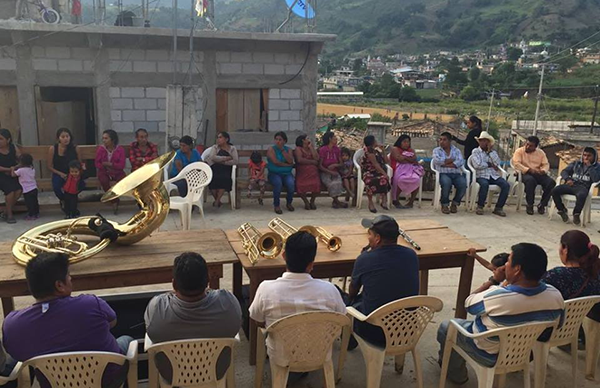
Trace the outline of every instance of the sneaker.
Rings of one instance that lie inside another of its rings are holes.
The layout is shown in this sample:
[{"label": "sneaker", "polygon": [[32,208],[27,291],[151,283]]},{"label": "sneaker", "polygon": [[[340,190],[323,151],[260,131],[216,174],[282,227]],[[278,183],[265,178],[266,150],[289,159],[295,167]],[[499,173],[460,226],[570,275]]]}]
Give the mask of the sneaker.
[{"label": "sneaker", "polygon": [[534,209],[533,205],[527,205],[526,208],[526,213],[529,215],[534,215]]},{"label": "sneaker", "polygon": [[442,206],[441,210],[443,214],[450,214],[450,208],[446,205],[442,205]]},{"label": "sneaker", "polygon": [[569,220],[569,218],[566,210],[561,210],[563,211],[558,211],[558,214],[561,218],[563,222],[567,223]]},{"label": "sneaker", "polygon": [[573,224],[578,225],[582,224],[581,223],[580,215],[578,214],[574,214],[573,217]]},{"label": "sneaker", "polygon": [[450,212],[453,213],[457,213],[458,211],[458,205],[454,203],[452,203],[450,207]]},{"label": "sneaker", "polygon": [[492,213],[501,217],[506,217],[506,213],[500,208],[495,208],[493,212]]},{"label": "sneaker", "polygon": [[476,214],[479,215],[484,215],[484,210],[483,206],[477,206],[476,210]]},{"label": "sneaker", "polygon": [[538,213],[538,214],[543,215],[544,215],[546,211],[546,207],[542,205],[539,205],[537,209]]}]

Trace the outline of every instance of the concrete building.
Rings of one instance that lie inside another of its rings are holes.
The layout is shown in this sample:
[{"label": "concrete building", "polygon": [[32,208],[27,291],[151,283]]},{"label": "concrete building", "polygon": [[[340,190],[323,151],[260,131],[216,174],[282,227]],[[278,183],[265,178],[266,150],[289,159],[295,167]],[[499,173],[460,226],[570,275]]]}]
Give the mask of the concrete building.
[{"label": "concrete building", "polygon": [[171,84],[187,84],[190,74],[199,99],[195,109],[199,119],[196,136],[199,143],[213,144],[218,130],[229,131],[235,144],[244,149],[262,148],[272,143],[273,131],[287,131],[292,139],[295,133],[314,133],[316,126],[317,58],[325,42],[335,39],[334,35],[308,34],[276,34],[209,31],[195,31],[193,40],[194,56],[189,58],[189,30],[179,30],[176,63],[172,61],[172,30],[160,28],[141,28],[87,25],[51,25],[1,20],[0,25],[0,97],[3,108],[0,117],[3,126],[11,129],[23,145],[50,144],[54,142],[54,133],[59,126],[67,126],[73,129],[80,144],[97,142],[103,130],[111,128],[123,134],[123,142],[131,140],[135,128],[145,127],[155,141],[164,144],[167,112],[167,86]]}]

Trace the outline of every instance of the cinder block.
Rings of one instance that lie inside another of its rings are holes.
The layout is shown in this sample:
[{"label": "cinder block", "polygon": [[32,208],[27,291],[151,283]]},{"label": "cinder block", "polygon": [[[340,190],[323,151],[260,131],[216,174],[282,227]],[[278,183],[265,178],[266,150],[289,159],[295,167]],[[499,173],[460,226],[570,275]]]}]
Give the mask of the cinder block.
[{"label": "cinder block", "polygon": [[166,126],[166,121],[163,121],[158,123],[158,131],[161,132],[166,132],[167,124]]},{"label": "cinder block", "polygon": [[139,128],[143,128],[150,132],[157,132],[158,130],[158,122],[151,122],[143,121],[141,122],[134,122],[134,126],[136,129]]},{"label": "cinder block", "polygon": [[122,132],[131,133],[134,131],[134,127],[133,122],[128,121],[130,122],[113,122],[112,125],[112,129],[118,132]]},{"label": "cinder block", "polygon": [[164,110],[150,110],[146,111],[146,120],[151,121],[162,121],[166,120],[166,111]]},{"label": "cinder block", "polygon": [[122,119],[122,112],[119,110],[111,110],[111,118],[113,122],[116,121],[121,121]]},{"label": "cinder block", "polygon": [[167,72],[167,73],[172,71],[172,63],[170,62],[159,62],[157,63],[158,67],[158,72],[164,73]]},{"label": "cinder block", "polygon": [[56,71],[58,70],[57,61],[58,60],[52,59],[33,59],[33,67],[35,70],[48,71]]},{"label": "cinder block", "polygon": [[122,110],[133,109],[133,99],[127,98],[115,98],[111,99],[111,108],[114,109]]},{"label": "cinder block", "polygon": [[109,59],[111,59],[115,60],[120,59],[120,50],[117,48],[109,48],[108,51]]},{"label": "cinder block", "polygon": [[16,60],[12,58],[1,58],[0,61],[0,70],[15,70],[16,68]]},{"label": "cinder block", "polygon": [[158,100],[157,98],[157,103],[158,109],[166,109],[166,98],[159,98]]},{"label": "cinder block", "polygon": [[115,61],[111,60],[109,63],[109,68],[110,72],[129,72],[133,71],[132,62],[119,61]]},{"label": "cinder block", "polygon": [[220,52],[216,52],[216,61],[219,62],[230,62],[230,52],[226,51],[218,51]]},{"label": "cinder block", "polygon": [[146,110],[151,109],[157,109],[157,103],[156,99],[142,98],[140,99],[134,99],[134,108],[137,109],[142,109]]},{"label": "cinder block", "polygon": [[45,58],[46,56],[45,52],[45,48],[42,46],[33,46],[31,49],[31,53],[34,58]]},{"label": "cinder block", "polygon": [[274,110],[289,110],[289,101],[285,100],[275,99],[270,99],[269,104],[269,109]]},{"label": "cinder block", "polygon": [[94,61],[90,60],[83,60],[83,70],[87,72],[93,72],[95,67],[95,65]]},{"label": "cinder block", "polygon": [[291,63],[293,58],[293,54],[285,53],[281,53],[279,54],[275,54],[274,57],[275,63],[282,64],[287,64]]},{"label": "cinder block", "polygon": [[293,110],[302,110],[304,107],[304,101],[300,99],[290,100],[290,109]]},{"label": "cinder block", "polygon": [[281,89],[280,94],[280,98],[285,99],[300,99],[301,97],[301,93],[300,89]]},{"label": "cinder block", "polygon": [[295,121],[300,120],[300,112],[298,111],[289,110],[287,111],[281,111],[279,117],[280,121],[281,120]]},{"label": "cinder block", "polygon": [[253,53],[253,58],[254,62],[258,63],[269,64],[274,62],[274,55],[271,53],[266,53],[257,52]]},{"label": "cinder block", "polygon": [[96,56],[92,49],[88,48],[76,47],[71,49],[71,55],[73,59],[92,59]]},{"label": "cinder block", "polygon": [[284,65],[278,64],[265,64],[264,67],[264,73],[268,75],[280,75],[285,74],[285,70]]},{"label": "cinder block", "polygon": [[242,64],[238,63],[222,63],[219,65],[220,73],[223,74],[241,74],[242,72]]},{"label": "cinder block", "polygon": [[272,99],[279,99],[280,97],[280,89],[274,88],[270,89],[269,90],[269,98]]},{"label": "cinder block", "polygon": [[146,119],[145,111],[143,110],[124,110],[122,113],[122,119],[125,121],[145,121]]},{"label": "cinder block", "polygon": [[166,88],[152,87],[148,87],[145,92],[145,96],[148,98],[166,98]]},{"label": "cinder block", "polygon": [[128,98],[141,98],[145,97],[145,91],[143,87],[125,87],[121,88],[121,97]]},{"label": "cinder block", "polygon": [[288,131],[289,129],[289,125],[287,121],[269,121],[269,131],[275,132],[278,131]]},{"label": "cinder block", "polygon": [[79,72],[83,71],[83,63],[81,60],[65,59],[59,59],[58,62],[58,67],[59,71],[70,71]]},{"label": "cinder block", "polygon": [[302,121],[290,121],[289,124],[289,130],[292,131],[302,131],[304,130],[304,126]]},{"label": "cinder block", "polygon": [[236,63],[248,63],[252,62],[252,53],[250,52],[232,52],[230,61]]},{"label": "cinder block", "polygon": [[190,57],[189,52],[186,48],[184,51],[180,50],[177,51],[177,60],[180,62],[185,62],[189,61]]},{"label": "cinder block", "polygon": [[47,58],[52,58],[67,59],[71,57],[70,48],[68,47],[59,47],[53,46],[55,47],[46,47],[45,53]]},{"label": "cinder block", "polygon": [[287,65],[286,64],[285,69],[286,74],[289,74],[294,75],[299,73],[302,66],[300,65]]},{"label": "cinder block", "polygon": [[152,72],[152,73],[156,72],[156,63],[151,61],[134,61],[133,64],[133,68],[134,72]]},{"label": "cinder block", "polygon": [[146,59],[149,60],[161,61],[165,61],[170,59],[170,52],[166,50],[147,50],[146,53]]},{"label": "cinder block", "polygon": [[118,87],[110,87],[109,90],[109,97],[112,98],[120,98],[121,96],[120,92],[120,88]]},{"label": "cinder block", "polygon": [[139,49],[122,49],[121,54],[122,58],[124,59],[126,58],[131,61],[138,60],[144,60],[145,58],[145,50]]},{"label": "cinder block", "polygon": [[275,110],[269,110],[268,112],[268,116],[269,120],[273,120],[275,121],[279,120],[279,111]]},{"label": "cinder block", "polygon": [[263,65],[261,64],[243,64],[243,73],[246,74],[263,74]]}]

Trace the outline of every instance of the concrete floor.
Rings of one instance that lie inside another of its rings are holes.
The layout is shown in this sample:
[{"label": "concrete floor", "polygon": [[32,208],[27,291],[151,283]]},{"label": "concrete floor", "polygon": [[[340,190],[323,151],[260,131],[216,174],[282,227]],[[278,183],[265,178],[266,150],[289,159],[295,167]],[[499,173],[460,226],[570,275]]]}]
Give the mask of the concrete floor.
[{"label": "concrete floor", "polygon": [[[534,242],[542,246],[549,255],[549,268],[560,265],[557,250],[560,235],[575,226],[564,224],[556,217],[550,222],[546,216],[527,216],[523,210],[519,213],[515,212],[514,206],[507,206],[508,217],[502,218],[491,215],[477,216],[462,209],[457,215],[444,215],[433,211],[430,201],[424,201],[421,209],[387,211],[396,218],[434,219],[473,240],[488,247],[488,252],[483,255],[489,258],[497,253],[510,250],[511,245],[520,242]],[[441,298],[444,303],[443,311],[436,315],[424,334],[419,345],[422,361],[425,387],[436,387],[439,383],[440,369],[437,364],[438,347],[435,336],[439,323],[454,316],[453,309],[458,281],[458,269],[432,271],[430,275],[429,294]],[[206,204],[204,221],[194,212],[192,228],[200,230],[207,227],[228,229],[237,227],[245,221],[262,227],[275,215],[269,205],[259,206],[256,201],[244,198],[240,210],[233,211],[227,206],[218,209]],[[358,223],[362,217],[373,216],[367,209],[335,210],[331,208],[329,200],[322,198],[317,201],[318,211],[305,211],[297,200],[297,209],[294,213],[285,212],[283,217],[294,225],[312,224],[318,225]],[[547,381],[547,387],[572,387],[570,355],[554,348],[550,354]],[[349,352],[341,382],[337,385],[341,388],[356,388],[365,386],[365,368],[360,349]],[[416,386],[412,359],[407,355],[404,375],[398,375],[394,370],[392,357],[386,361],[382,376],[381,387]],[[0,224],[0,241],[11,241],[27,228],[54,220],[61,216],[58,210],[49,210],[36,222],[24,222],[21,214],[16,225]],[[251,387],[255,369],[247,364],[248,342],[242,334],[242,341],[236,352],[236,381],[238,387]],[[91,214],[100,211],[113,220],[123,222],[136,210],[132,205],[122,209],[120,215],[112,216],[110,206],[100,205],[100,207],[82,207],[83,214]],[[585,230],[596,244],[600,244],[600,236],[597,231],[600,226],[600,214],[594,210],[591,223]],[[316,372],[297,383],[293,387],[323,387],[322,373]],[[579,364],[578,387],[598,387],[600,381],[591,382],[584,378],[584,352],[579,351]],[[137,290],[152,290],[169,289],[169,284],[126,289],[100,290],[94,293],[104,294]],[[472,287],[477,287],[489,276],[489,272],[476,263]],[[180,228],[178,212],[171,212],[161,230],[175,230]],[[521,387],[524,379],[521,373],[510,374],[507,380],[507,387]],[[231,269],[226,267],[221,286],[231,290]],[[24,297],[16,300],[17,309],[31,304],[32,298]],[[471,370],[469,382],[463,387],[477,387],[477,379]],[[270,376],[266,366],[264,386],[270,387]],[[333,357],[337,360],[339,342]]]}]

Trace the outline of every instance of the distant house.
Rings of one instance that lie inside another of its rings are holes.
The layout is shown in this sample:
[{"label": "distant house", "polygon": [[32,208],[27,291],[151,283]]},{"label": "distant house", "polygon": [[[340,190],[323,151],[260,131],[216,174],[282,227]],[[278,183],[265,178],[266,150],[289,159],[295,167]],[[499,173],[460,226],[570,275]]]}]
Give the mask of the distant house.
[{"label": "distant house", "polygon": [[586,54],[581,58],[581,62],[585,64],[600,64],[600,53],[595,53],[593,54]]}]

